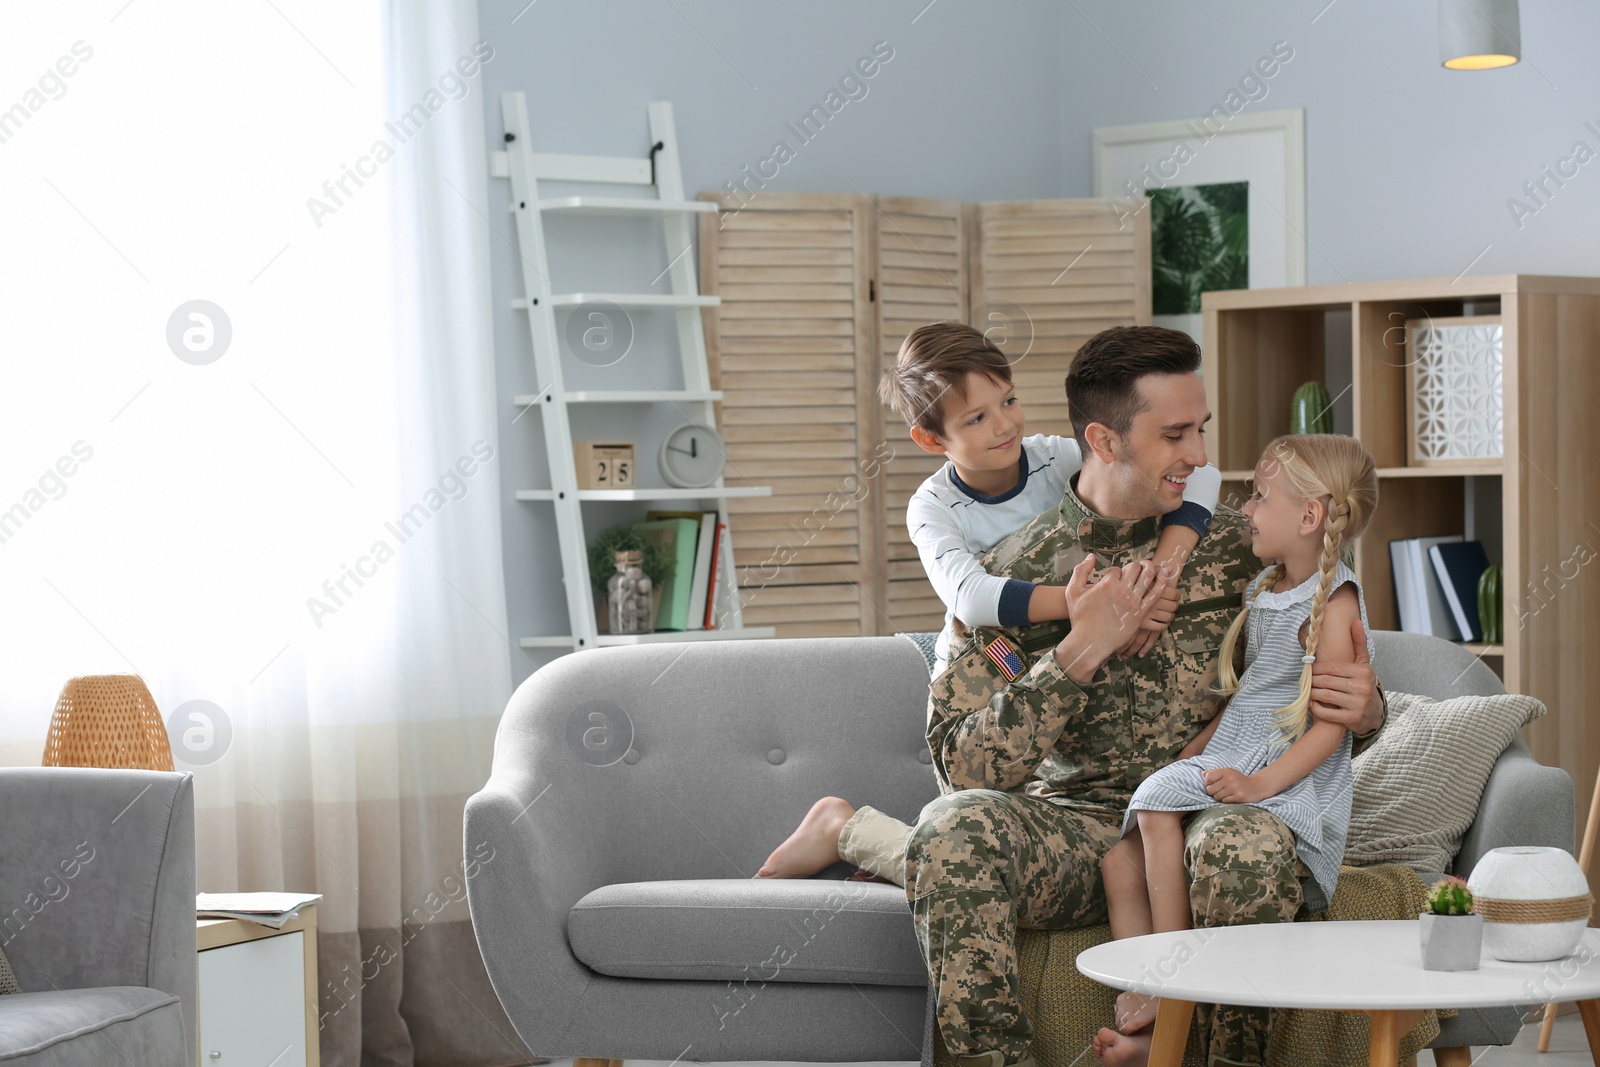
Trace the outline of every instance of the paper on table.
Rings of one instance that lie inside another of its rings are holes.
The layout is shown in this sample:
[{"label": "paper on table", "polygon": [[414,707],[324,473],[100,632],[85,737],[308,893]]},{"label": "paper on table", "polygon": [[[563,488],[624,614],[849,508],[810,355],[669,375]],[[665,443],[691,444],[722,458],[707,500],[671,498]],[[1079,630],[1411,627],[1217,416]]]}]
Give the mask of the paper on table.
[{"label": "paper on table", "polygon": [[271,892],[251,892],[247,893],[196,893],[197,918],[235,918],[256,922],[280,929],[286,921],[298,917],[298,909],[303,906],[320,902],[321,894],[302,894]]}]

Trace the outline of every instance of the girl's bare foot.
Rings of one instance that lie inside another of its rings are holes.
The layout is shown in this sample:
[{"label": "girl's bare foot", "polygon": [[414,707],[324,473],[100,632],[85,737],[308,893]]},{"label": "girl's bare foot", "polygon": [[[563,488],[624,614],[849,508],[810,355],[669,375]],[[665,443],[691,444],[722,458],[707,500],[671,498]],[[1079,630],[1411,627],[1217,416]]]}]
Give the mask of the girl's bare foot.
[{"label": "girl's bare foot", "polygon": [[1100,1028],[1093,1041],[1093,1049],[1098,1059],[1109,1067],[1144,1067],[1148,1062],[1152,1034],[1149,1029],[1133,1034],[1124,1034],[1109,1028]]},{"label": "girl's bare foot", "polygon": [[1145,1029],[1153,1024],[1159,1004],[1158,998],[1131,991],[1125,991],[1118,995],[1115,1008],[1116,1029],[1125,1034],[1132,1034]]},{"label": "girl's bare foot", "polygon": [[808,877],[839,861],[838,841],[841,828],[856,811],[849,803],[838,797],[825,797],[816,802],[790,837],[773,851],[757,873],[757,877],[794,878]]}]

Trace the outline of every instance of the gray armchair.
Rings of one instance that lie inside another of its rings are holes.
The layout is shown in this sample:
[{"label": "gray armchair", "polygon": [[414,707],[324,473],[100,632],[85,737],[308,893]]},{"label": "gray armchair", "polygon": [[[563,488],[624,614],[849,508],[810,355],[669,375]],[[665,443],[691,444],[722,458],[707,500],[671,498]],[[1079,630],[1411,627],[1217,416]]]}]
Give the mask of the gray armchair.
[{"label": "gray armchair", "polygon": [[196,1053],[196,980],[194,809],[190,774],[71,768],[0,768],[0,945],[24,992],[0,996],[0,1061],[43,1067],[132,1063],[144,1067],[193,1067]]},{"label": "gray armchair", "polygon": [[[857,1061],[917,1059],[922,1056],[927,982],[902,888],[828,878],[752,882],[754,871],[819,796],[837,795],[911,821],[937,791],[924,738],[929,664],[916,645],[900,637],[630,645],[562,657],[527,679],[512,697],[500,726],[490,780],[465,807],[466,854],[494,854],[467,883],[475,934],[496,992],[524,1042],[541,1056],[595,1059]],[[1488,849],[1507,844],[1574,845],[1573,793],[1566,773],[1537,764],[1519,738],[1501,755],[1455,866],[1464,872]],[[1444,696],[1504,691],[1494,673],[1459,646],[1428,637],[1384,632],[1375,635],[1381,679],[1389,690]],[[1509,1043],[1519,1027],[1518,1011],[1468,1011],[1445,1021],[1436,1047]]]}]

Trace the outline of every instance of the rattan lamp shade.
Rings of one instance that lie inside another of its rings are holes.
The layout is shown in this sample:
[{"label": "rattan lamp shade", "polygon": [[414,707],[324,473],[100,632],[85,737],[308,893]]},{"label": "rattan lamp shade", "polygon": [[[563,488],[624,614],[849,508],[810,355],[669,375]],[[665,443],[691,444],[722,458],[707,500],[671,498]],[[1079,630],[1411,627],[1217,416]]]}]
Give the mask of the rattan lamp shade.
[{"label": "rattan lamp shade", "polygon": [[163,719],[143,680],[135,673],[73,677],[61,690],[51,723],[42,762],[46,766],[150,769],[170,771],[175,767]]}]

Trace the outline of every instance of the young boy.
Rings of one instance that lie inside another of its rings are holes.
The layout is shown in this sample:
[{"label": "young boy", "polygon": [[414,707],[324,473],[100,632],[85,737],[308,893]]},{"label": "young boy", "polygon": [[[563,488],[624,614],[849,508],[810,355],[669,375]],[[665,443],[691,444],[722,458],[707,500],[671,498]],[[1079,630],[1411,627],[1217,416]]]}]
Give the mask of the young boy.
[{"label": "young boy", "polygon": [[[908,422],[912,439],[925,451],[946,456],[949,462],[922,483],[907,505],[907,525],[930,581],[948,609],[936,646],[936,674],[945,667],[955,619],[968,626],[1016,626],[1069,617],[1065,586],[1043,585],[987,574],[979,561],[985,552],[1038,515],[1060,506],[1070,476],[1083,466],[1079,447],[1073,437],[1023,436],[1025,419],[1012,385],[1011,368],[1001,350],[976,329],[958,322],[939,322],[913,329],[881,384],[881,397]],[[910,827],[865,805],[858,810],[838,797],[819,799],[797,829],[765,862],[758,877],[808,877],[842,858],[894,883],[904,885],[903,857]],[[1177,573],[1207,528],[1220,491],[1221,473],[1209,465],[1157,489],[1182,495],[1183,503],[1163,517],[1156,558]],[[1170,622],[1177,607],[1175,579],[1168,582],[1169,596],[1121,655],[1145,655]]]}]

